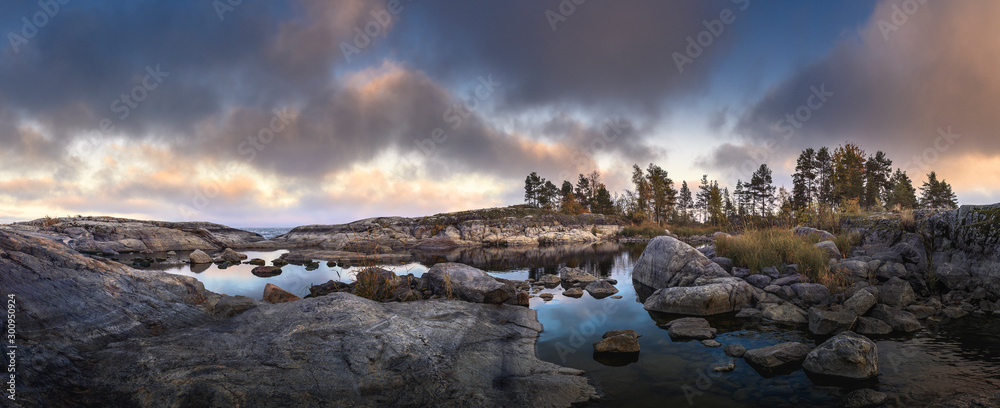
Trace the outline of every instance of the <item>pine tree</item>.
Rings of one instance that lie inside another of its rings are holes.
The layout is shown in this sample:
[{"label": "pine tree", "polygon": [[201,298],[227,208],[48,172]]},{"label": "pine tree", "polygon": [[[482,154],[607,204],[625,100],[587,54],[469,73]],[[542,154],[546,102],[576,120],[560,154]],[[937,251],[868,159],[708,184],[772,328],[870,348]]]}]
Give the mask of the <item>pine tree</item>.
[{"label": "pine tree", "polygon": [[692,193],[687,184],[686,181],[682,181],[682,185],[678,197],[678,209],[681,214],[682,222],[685,223],[689,222],[689,212],[692,207],[693,209],[693,202]]},{"label": "pine tree", "polygon": [[923,183],[921,190],[922,193],[920,201],[921,206],[925,208],[931,208],[935,209],[942,208],[957,208],[958,205],[956,196],[953,192],[951,186],[943,180],[938,181],[936,173],[933,170],[928,176],[928,181]]},{"label": "pine tree", "polygon": [[737,210],[732,199],[729,189],[728,187],[723,190],[725,213],[727,219],[737,216]]},{"label": "pine tree", "polygon": [[837,200],[837,204],[845,204],[849,202],[859,202],[864,194],[865,168],[865,153],[858,145],[851,143],[847,143],[837,148],[833,155],[835,188]]},{"label": "pine tree", "polygon": [[701,221],[703,222],[706,220],[708,211],[708,203],[710,192],[710,185],[706,175],[703,175],[699,187],[699,191],[696,195],[695,204],[696,212],[701,214]]},{"label": "pine tree", "polygon": [[815,164],[817,179],[816,185],[817,191],[817,197],[819,202],[828,206],[836,205],[836,193],[834,187],[834,172],[833,159],[827,147],[823,147],[817,150]]},{"label": "pine tree", "polygon": [[759,210],[758,214],[762,217],[766,216],[771,213],[771,209],[774,201],[775,188],[773,185],[772,173],[766,164],[762,164],[752,176],[749,189],[752,200],[752,205],[753,211]]},{"label": "pine tree", "polygon": [[713,225],[721,225],[725,219],[725,211],[722,192],[719,188],[717,181],[713,181],[709,189],[709,196],[707,202],[708,221]]},{"label": "pine tree", "polygon": [[542,179],[538,176],[536,172],[532,172],[525,178],[525,186],[524,188],[525,192],[524,196],[526,205],[538,207],[539,203],[538,196],[543,183]]},{"label": "pine tree", "polygon": [[637,164],[633,164],[633,169],[632,180],[636,188],[632,201],[633,205],[632,214],[634,219],[641,221],[649,220],[652,215],[651,207],[653,194],[651,186],[644,174],[643,170]]},{"label": "pine tree", "polygon": [[652,191],[652,202],[653,200],[652,214],[655,222],[663,226],[667,221],[676,204],[676,196],[677,192],[673,187],[673,181],[668,177],[668,173],[658,166],[651,163],[647,169],[647,178]]},{"label": "pine tree", "polygon": [[888,159],[884,152],[879,151],[873,156],[869,157],[865,165],[865,192],[860,204],[865,208],[870,209],[876,206],[880,202],[885,202],[890,188],[890,179],[892,175],[892,161]]},{"label": "pine tree", "polygon": [[809,207],[816,195],[816,180],[818,176],[817,172],[816,153],[814,149],[808,148],[802,152],[797,160],[796,171],[793,175],[793,208],[796,210],[804,209]]},{"label": "pine tree", "polygon": [[898,206],[902,209],[913,209],[918,207],[919,203],[916,196],[916,191],[910,179],[905,172],[897,169],[890,182],[891,188],[886,201],[886,206],[890,208]]},{"label": "pine tree", "polygon": [[599,184],[591,204],[591,212],[597,214],[602,214],[609,215],[613,213],[614,205],[610,192],[606,188],[604,184]]},{"label": "pine tree", "polygon": [[560,196],[560,190],[550,181],[545,181],[543,185],[539,188],[539,192],[537,198],[538,204],[541,208],[550,209],[554,209],[558,203]]},{"label": "pine tree", "polygon": [[579,174],[578,181],[576,185],[575,194],[578,201],[583,208],[589,208],[589,202],[592,195],[592,187],[588,178],[582,174]]}]

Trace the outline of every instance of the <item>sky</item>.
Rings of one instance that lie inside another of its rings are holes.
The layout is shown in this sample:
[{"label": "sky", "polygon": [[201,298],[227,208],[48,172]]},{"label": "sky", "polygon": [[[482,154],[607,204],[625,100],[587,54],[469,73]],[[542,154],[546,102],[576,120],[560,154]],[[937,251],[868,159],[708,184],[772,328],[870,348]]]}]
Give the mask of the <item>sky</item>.
[{"label": "sky", "polygon": [[414,216],[523,203],[523,178],[533,171],[557,184],[597,169],[613,193],[630,188],[631,165],[660,164],[676,183],[697,184],[703,174],[730,188],[764,162],[774,170],[775,184],[790,189],[796,156],[805,148],[857,143],[869,153],[882,150],[919,185],[932,170],[952,185],[961,204],[1000,203],[1000,74],[1000,1],[862,0],[847,2],[737,0],[679,1],[521,0],[498,1],[346,0],[188,0],[156,1],[44,0],[4,2],[0,9],[0,223],[51,216],[102,215],[177,221],[209,221],[238,226],[286,226],[339,223],[376,216]]}]

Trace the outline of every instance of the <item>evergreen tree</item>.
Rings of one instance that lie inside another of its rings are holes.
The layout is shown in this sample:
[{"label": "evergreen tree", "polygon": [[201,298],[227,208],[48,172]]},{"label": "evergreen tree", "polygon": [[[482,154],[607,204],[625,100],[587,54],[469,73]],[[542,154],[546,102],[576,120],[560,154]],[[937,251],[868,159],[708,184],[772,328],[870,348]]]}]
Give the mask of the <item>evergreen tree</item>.
[{"label": "evergreen tree", "polygon": [[723,190],[724,205],[726,218],[731,218],[737,215],[737,210],[732,199],[729,189],[728,187]]},{"label": "evergreen tree", "polygon": [[928,176],[928,181],[923,183],[921,190],[921,196],[920,203],[922,207],[935,209],[942,208],[947,208],[951,209],[956,208],[958,204],[956,196],[953,192],[951,186],[943,180],[938,181],[936,173],[933,170]]},{"label": "evergreen tree", "polygon": [[827,147],[822,147],[816,152],[815,166],[817,177],[816,185],[817,193],[817,198],[820,203],[831,206],[836,204],[836,193],[834,187],[834,172],[833,159]]},{"label": "evergreen tree", "polygon": [[576,185],[575,194],[578,201],[583,208],[589,208],[589,200],[592,195],[592,187],[588,178],[582,174],[579,174],[578,181]]},{"label": "evergreen tree", "polygon": [[692,209],[694,204],[693,203],[692,193],[687,184],[686,181],[682,181],[682,185],[678,197],[678,209],[681,214],[682,222],[687,223],[689,220],[690,209]]},{"label": "evergreen tree", "polygon": [[761,164],[757,171],[752,175],[749,188],[749,194],[752,198],[752,203],[751,208],[755,211],[759,210],[758,215],[764,217],[771,213],[771,209],[774,201],[775,188],[773,185],[772,173],[766,164]]},{"label": "evergreen tree", "polygon": [[890,187],[890,179],[892,175],[892,161],[888,159],[884,152],[879,151],[873,156],[869,157],[865,165],[865,192],[861,204],[864,208],[871,209],[881,202],[885,203]]},{"label": "evergreen tree", "polygon": [[550,181],[545,181],[543,185],[539,189],[537,197],[538,205],[542,208],[553,210],[559,203],[560,195],[560,190]]},{"label": "evergreen tree", "polygon": [[837,204],[845,204],[849,202],[859,202],[864,194],[865,168],[865,153],[858,145],[851,143],[846,143],[836,149],[833,155],[835,188],[837,199]]},{"label": "evergreen tree", "polygon": [[633,169],[632,180],[636,188],[631,201],[633,205],[632,213],[633,219],[641,221],[650,219],[652,214],[651,207],[653,194],[651,185],[645,176],[643,170],[637,164],[633,164]]},{"label": "evergreen tree", "polygon": [[608,215],[613,214],[615,205],[613,201],[610,193],[606,188],[604,184],[599,184],[591,204],[591,212],[597,214],[603,214]]},{"label": "evergreen tree", "polygon": [[736,206],[738,215],[741,216],[748,214],[748,189],[748,185],[742,182],[742,180],[738,180],[737,186],[736,186],[734,194],[736,202]]},{"label": "evergreen tree", "polygon": [[564,197],[569,194],[573,192],[573,186],[571,182],[566,180],[564,180],[561,186],[561,196]]},{"label": "evergreen tree", "polygon": [[797,160],[796,171],[793,175],[793,208],[797,210],[808,208],[813,201],[816,195],[816,180],[818,176],[816,154],[815,149],[809,148],[802,152]]},{"label": "evergreen tree", "polygon": [[890,182],[892,186],[886,201],[886,206],[890,208],[898,206],[902,209],[912,209],[917,208],[919,204],[916,195],[916,191],[910,179],[905,172],[897,169]]},{"label": "evergreen tree", "polygon": [[524,197],[525,199],[525,203],[530,206],[538,207],[539,203],[538,197],[543,184],[542,179],[538,176],[536,172],[532,172],[525,178],[525,188],[524,186],[525,193]]},{"label": "evergreen tree", "polygon": [[725,211],[722,192],[719,188],[717,181],[713,181],[709,189],[709,194],[707,202],[708,221],[713,225],[721,225],[725,219]]},{"label": "evergreen tree", "polygon": [[706,175],[703,175],[699,187],[699,191],[696,195],[695,203],[696,213],[701,214],[701,221],[706,221],[708,210],[708,203],[710,192],[710,185]]},{"label": "evergreen tree", "polygon": [[668,173],[660,167],[651,163],[647,169],[647,177],[652,193],[652,214],[655,222],[663,226],[667,221],[676,204],[676,196],[677,192],[673,187],[673,181],[668,177]]},{"label": "evergreen tree", "polygon": [[596,198],[598,192],[599,186],[604,185],[601,181],[600,174],[599,172],[595,170],[590,173],[587,177],[588,183],[590,187],[590,196],[588,196],[588,203],[592,203]]}]

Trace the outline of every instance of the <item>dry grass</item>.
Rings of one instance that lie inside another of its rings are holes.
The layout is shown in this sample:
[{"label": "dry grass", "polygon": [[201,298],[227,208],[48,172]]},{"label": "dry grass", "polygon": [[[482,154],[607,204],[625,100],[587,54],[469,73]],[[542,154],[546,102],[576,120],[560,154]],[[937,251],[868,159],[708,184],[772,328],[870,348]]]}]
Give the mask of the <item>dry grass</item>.
[{"label": "dry grass", "polygon": [[913,211],[911,209],[907,209],[900,212],[900,225],[901,229],[908,232],[912,232],[916,230],[916,224]]},{"label": "dry grass", "polygon": [[716,240],[716,248],[719,255],[732,259],[735,266],[750,268],[754,272],[760,272],[763,267],[779,267],[784,264],[796,264],[799,268],[799,272],[816,282],[836,282],[840,279],[832,275],[828,265],[828,256],[822,251],[811,244],[808,238],[797,237],[788,229],[760,229],[746,231],[742,235]]}]

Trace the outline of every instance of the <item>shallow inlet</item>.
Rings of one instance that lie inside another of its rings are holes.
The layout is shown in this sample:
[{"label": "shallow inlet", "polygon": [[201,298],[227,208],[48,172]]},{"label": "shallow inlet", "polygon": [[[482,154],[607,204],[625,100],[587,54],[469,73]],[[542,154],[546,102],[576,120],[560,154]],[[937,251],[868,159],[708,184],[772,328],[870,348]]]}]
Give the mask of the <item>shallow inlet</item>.
[{"label": "shallow inlet", "polygon": [[[420,275],[437,261],[463,262],[483,269],[495,276],[519,280],[555,272],[560,265],[578,266],[606,277],[617,279],[620,299],[595,299],[586,294],[580,299],[561,296],[562,288],[544,290],[555,295],[548,303],[535,296],[530,302],[544,328],[537,345],[538,356],[544,360],[584,370],[597,381],[606,397],[596,406],[632,406],[636,407],[689,406],[765,407],[834,406],[849,389],[814,384],[802,370],[765,379],[741,359],[735,359],[736,369],[730,373],[715,373],[710,369],[731,361],[720,348],[709,348],[696,341],[673,341],[658,325],[678,317],[648,313],[639,302],[630,277],[634,261],[641,253],[643,245],[604,245],[587,249],[579,247],[547,251],[545,256],[525,256],[524,251],[507,250],[509,262],[497,262],[496,250],[464,251],[454,259],[435,256],[418,257],[419,262],[383,266],[400,274]],[[890,395],[889,407],[918,407],[955,392],[990,393],[1000,388],[1000,318],[970,316],[957,321],[939,324],[925,323],[925,329],[909,336],[876,337],[881,365],[875,388]],[[353,281],[355,268],[331,266],[321,261],[318,269],[308,272],[304,266],[286,265],[281,275],[262,279],[251,274],[252,265],[236,265],[223,270],[214,265],[196,273],[189,265],[153,267],[163,271],[197,277],[210,291],[260,298],[265,284],[270,282],[300,295],[308,294],[308,286],[332,280]],[[723,344],[739,344],[751,349],[788,341],[798,341],[814,346],[823,340],[799,328],[744,322],[725,315],[708,319],[719,332],[717,340]],[[643,335],[639,340],[642,351],[636,360],[595,358],[592,345],[606,330],[633,329]],[[271,261],[286,251],[246,252],[251,257]]]}]

